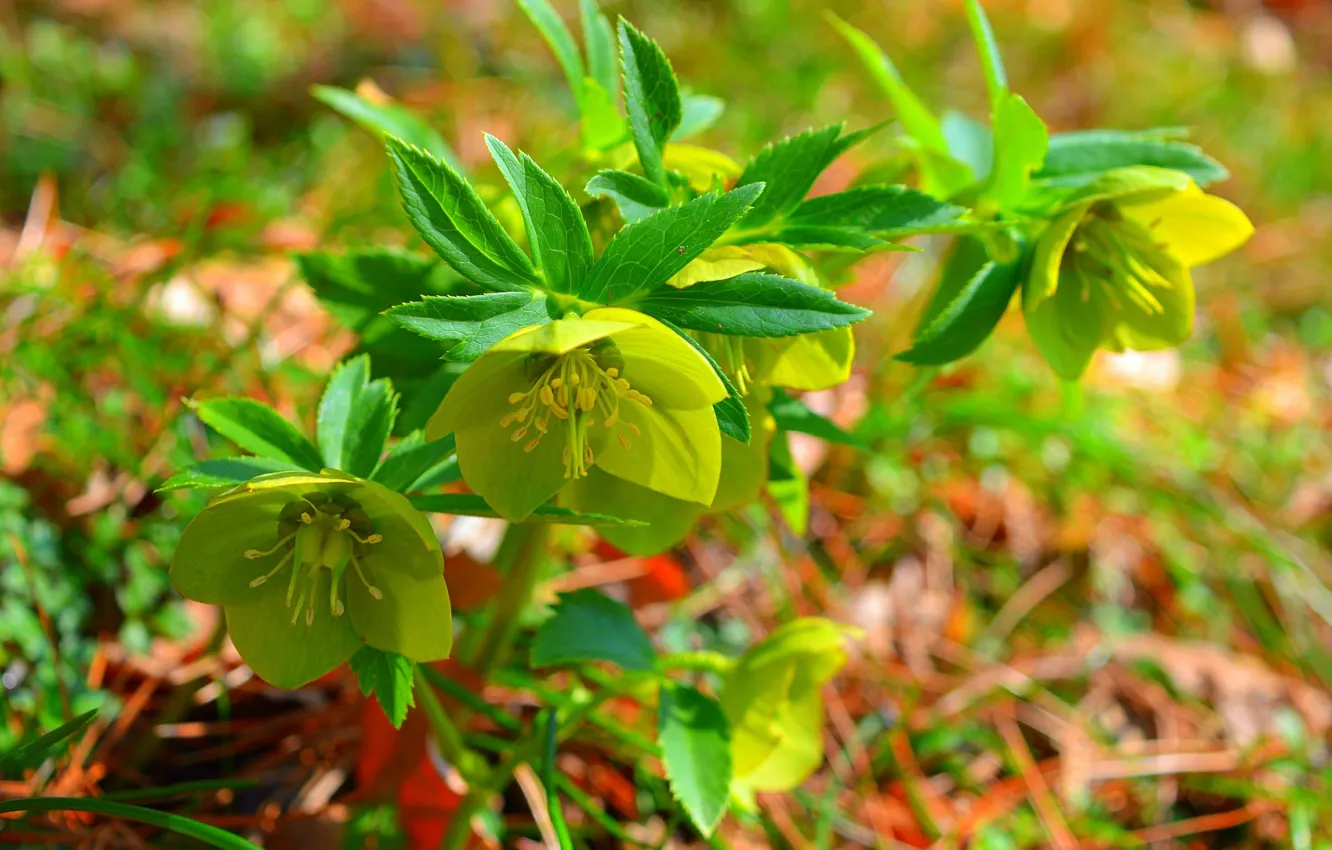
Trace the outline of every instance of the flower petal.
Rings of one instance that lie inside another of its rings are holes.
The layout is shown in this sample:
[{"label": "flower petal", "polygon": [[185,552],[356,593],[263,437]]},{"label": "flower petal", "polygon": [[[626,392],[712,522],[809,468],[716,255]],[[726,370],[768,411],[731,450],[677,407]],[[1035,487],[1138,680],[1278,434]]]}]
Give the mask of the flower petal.
[{"label": "flower petal", "polygon": [[1147,290],[1163,309],[1159,311],[1151,310],[1132,298],[1122,297],[1120,308],[1113,314],[1112,340],[1118,347],[1143,351],[1175,347],[1188,339],[1192,334],[1195,314],[1195,292],[1190,273],[1186,268],[1165,262],[1157,262],[1153,268],[1169,282],[1170,286],[1148,286]]},{"label": "flower petal", "polygon": [[709,407],[727,396],[727,391],[708,361],[676,333],[652,317],[623,308],[602,308],[589,311],[587,319],[637,325],[616,333],[612,340],[624,358],[624,376],[634,388],[648,395],[655,403],[675,408],[696,408]]},{"label": "flower petal", "polygon": [[[1100,283],[1082,280],[1079,272],[1067,269],[1061,274],[1059,286],[1053,297],[1040,300],[1034,308],[1029,308],[1024,301],[1024,314],[1029,334],[1041,353],[1057,374],[1068,380],[1076,380],[1082,376],[1096,349],[1106,339],[1111,310],[1100,291]],[[1091,296],[1084,301],[1082,294],[1084,286],[1091,287]]]},{"label": "flower petal", "polygon": [[717,490],[709,510],[710,514],[730,511],[756,501],[759,497],[768,478],[769,450],[776,426],[766,407],[771,392],[762,386],[753,388],[745,400],[752,424],[751,441],[747,444],[731,439],[721,440],[721,471]]},{"label": "flower petal", "polygon": [[[427,423],[425,434],[427,440],[433,441],[457,430],[460,423],[473,422],[482,411],[487,415],[507,407],[507,396],[496,396],[496,386],[514,387],[526,390],[527,386],[524,354],[515,352],[495,352],[492,348],[470,365],[448,390],[439,407]],[[500,412],[495,420],[496,425],[504,413]]]},{"label": "flower petal", "polygon": [[352,569],[347,573],[347,609],[356,631],[370,645],[382,650],[398,653],[414,661],[425,662],[449,658],[453,639],[451,606],[443,571],[443,559],[436,553],[434,575],[428,578],[404,574],[393,561],[375,552],[362,562],[369,581],[383,594],[381,599],[374,599]]},{"label": "flower petal", "polygon": [[1143,203],[1121,202],[1119,208],[1123,214],[1149,230],[1152,235],[1176,261],[1189,268],[1208,263],[1234,250],[1247,241],[1254,231],[1252,223],[1238,207],[1222,198],[1205,194],[1194,184],[1188,190]]},{"label": "flower petal", "polygon": [[1044,300],[1055,294],[1059,281],[1060,270],[1069,241],[1087,211],[1087,206],[1080,206],[1069,210],[1053,220],[1039,236],[1034,249],[1030,272],[1023,288],[1023,309],[1033,310]]},{"label": "flower petal", "polygon": [[250,582],[273,568],[288,549],[282,546],[272,554],[255,560],[246,559],[242,554],[248,549],[267,550],[278,542],[279,516],[284,507],[299,496],[283,490],[230,493],[213,500],[186,528],[172,558],[170,573],[172,583],[182,596],[198,602],[223,605],[252,601],[272,589],[266,586],[251,589]]},{"label": "flower petal", "polygon": [[654,555],[664,551],[680,541],[708,509],[702,504],[680,500],[608,473],[595,466],[586,477],[570,483],[560,491],[560,501],[564,505],[578,511],[604,513],[621,518],[646,522],[646,526],[606,526],[597,529],[600,536],[628,554],[638,556]]},{"label": "flower petal", "polygon": [[364,481],[351,495],[359,503],[369,520],[373,532],[381,535],[384,539],[367,550],[377,556],[392,555],[393,570],[406,573],[417,579],[426,579],[439,574],[441,568],[440,542],[426,517],[414,508],[405,497],[386,488],[377,482]]},{"label": "flower petal", "polygon": [[514,333],[492,346],[491,351],[555,354],[564,354],[630,328],[637,323],[617,321],[610,317],[600,321],[591,314],[601,311],[593,310],[586,317],[555,320],[547,324],[527,327]]},{"label": "flower petal", "polygon": [[225,609],[228,630],[238,652],[258,676],[276,687],[295,689],[328,673],[349,658],[362,645],[349,616],[333,617],[328,606],[330,571],[319,570],[318,589],[313,598],[305,603],[315,605],[315,617],[312,625],[307,626],[303,614],[294,626],[291,622],[293,609],[286,607],[284,593],[265,593],[249,604],[227,605]]},{"label": "flower petal", "polygon": [[721,439],[714,411],[709,407],[690,409],[673,409],[656,404],[646,407],[630,400],[623,400],[620,407],[620,419],[637,427],[641,435],[629,438],[628,449],[616,439],[606,440],[605,445],[595,450],[595,463],[606,472],[680,500],[710,505],[715,495],[721,466]]},{"label": "flower petal", "polygon": [[744,343],[747,359],[753,364],[753,380],[774,386],[803,391],[814,391],[827,389],[845,382],[850,376],[855,350],[854,338],[850,326],[779,339],[746,339]]}]

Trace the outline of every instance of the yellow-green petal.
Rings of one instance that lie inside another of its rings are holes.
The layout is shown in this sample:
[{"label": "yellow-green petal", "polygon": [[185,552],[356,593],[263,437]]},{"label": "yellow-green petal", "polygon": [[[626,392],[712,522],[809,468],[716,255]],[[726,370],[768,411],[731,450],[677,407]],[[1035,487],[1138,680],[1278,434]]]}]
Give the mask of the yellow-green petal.
[{"label": "yellow-green petal", "polygon": [[285,547],[265,557],[252,560],[243,557],[246,550],[267,550],[278,542],[279,515],[285,506],[297,497],[280,489],[224,495],[212,501],[185,529],[172,559],[170,573],[172,583],[182,596],[198,602],[223,605],[253,600],[262,592],[269,592],[271,587],[251,588],[249,582],[271,570],[285,553]]},{"label": "yellow-green petal", "polygon": [[[503,386],[526,391],[530,384],[525,367],[526,354],[514,352],[495,352],[492,348],[470,365],[449,389],[439,407],[428,422],[425,431],[426,439],[433,441],[458,430],[459,425],[474,422],[479,410],[484,409],[488,415],[501,410],[507,403],[507,395],[498,397],[496,387]],[[504,413],[499,412],[495,420],[496,428]]]},{"label": "yellow-green petal", "polygon": [[716,493],[721,464],[721,436],[712,406],[690,409],[674,409],[657,404],[647,407],[628,400],[621,402],[620,415],[623,421],[636,427],[641,434],[628,438],[628,448],[612,438],[595,451],[595,464],[608,473],[680,500],[710,506]]},{"label": "yellow-green petal", "polygon": [[[492,352],[517,352],[558,355],[566,353],[629,329],[638,323],[632,321],[598,320],[592,317],[592,310],[586,317],[562,319],[521,329],[495,344],[478,362]],[[631,311],[624,311],[633,316],[642,316]]]},{"label": "yellow-green petal", "polygon": [[355,630],[367,643],[379,649],[400,654],[414,661],[427,662],[449,658],[453,639],[450,599],[443,572],[443,563],[436,552],[433,575],[424,579],[403,573],[391,559],[377,552],[362,560],[368,579],[383,595],[376,600],[350,569],[347,576],[347,611]]},{"label": "yellow-green petal", "polygon": [[765,267],[764,263],[750,257],[746,246],[720,246],[707,249],[683,269],[667,281],[668,285],[678,289],[686,288],[700,282],[706,282],[726,279],[747,272],[759,270]]},{"label": "yellow-green petal", "polygon": [[315,617],[312,625],[307,626],[303,614],[295,625],[291,625],[292,609],[286,606],[284,593],[262,593],[247,604],[226,605],[225,613],[229,634],[240,655],[260,678],[279,688],[295,689],[328,673],[348,659],[362,644],[348,616],[332,617],[327,604],[331,574],[328,570],[319,570],[314,605]]},{"label": "yellow-green petal", "polygon": [[611,322],[623,324],[636,323],[635,327],[617,333],[611,338],[624,360],[623,376],[637,390],[649,396],[655,404],[680,408],[694,408],[709,407],[727,396],[727,390],[707,360],[677,334],[652,317],[623,308],[603,308],[589,311],[588,320]]},{"label": "yellow-green petal", "polygon": [[842,384],[850,377],[855,351],[854,337],[849,326],[779,339],[745,339],[744,344],[746,359],[752,364],[752,377],[758,382],[799,391],[818,391]]},{"label": "yellow-green petal", "polygon": [[683,539],[707,509],[704,505],[677,499],[609,474],[594,466],[586,477],[570,483],[559,493],[562,505],[583,512],[596,512],[648,523],[642,526],[606,526],[598,528],[598,534],[629,555],[648,556],[665,551]]},{"label": "yellow-green petal", "polygon": [[1122,296],[1120,308],[1113,313],[1109,343],[1119,350],[1128,349],[1143,351],[1164,349],[1179,345],[1190,337],[1193,330],[1195,310],[1195,292],[1190,273],[1185,267],[1158,262],[1154,268],[1171,285],[1165,286],[1147,285],[1147,291],[1162,309],[1149,308],[1136,300]]},{"label": "yellow-green petal", "polygon": [[1183,266],[1190,268],[1210,262],[1238,248],[1252,235],[1254,228],[1247,216],[1235,205],[1221,198],[1203,193],[1197,186],[1191,184],[1187,190],[1161,198],[1140,203],[1127,200],[1118,206],[1122,214],[1148,230],[1155,241],[1164,245],[1164,250]]},{"label": "yellow-green petal", "polygon": [[1023,289],[1023,303],[1025,309],[1035,309],[1040,303],[1054,294],[1058,286],[1061,266],[1069,242],[1087,210],[1087,206],[1078,206],[1063,213],[1049,224],[1038,238],[1034,249],[1030,272]]},{"label": "yellow-green petal", "polygon": [[360,481],[360,487],[349,495],[358,502],[370,522],[372,532],[382,534],[383,540],[371,548],[377,555],[392,554],[396,570],[408,573],[418,579],[425,579],[439,573],[442,568],[439,540],[425,515],[413,508],[405,496],[388,489],[376,481]]},{"label": "yellow-green petal", "polygon": [[[1043,356],[1058,375],[1067,380],[1077,380],[1085,371],[1095,351],[1107,337],[1107,329],[1111,320],[1109,305],[1100,293],[1099,283],[1088,281],[1079,285],[1077,272],[1065,270],[1054,296],[1042,300],[1033,308],[1027,308],[1024,300],[1024,316],[1029,334]],[[1083,285],[1092,287],[1092,296],[1084,301],[1080,294]]]},{"label": "yellow-green petal", "polygon": [[751,421],[751,440],[748,444],[730,439],[722,439],[721,471],[717,491],[709,509],[709,513],[719,513],[736,509],[758,500],[768,477],[769,449],[775,430],[775,422],[766,407],[772,392],[765,387],[757,386],[744,399]]},{"label": "yellow-green petal", "polygon": [[741,170],[740,166],[724,153],[696,145],[673,143],[666,145],[663,154],[663,164],[667,170],[678,172],[683,175],[694,189],[701,192],[711,190],[718,181],[723,183],[740,174]]}]

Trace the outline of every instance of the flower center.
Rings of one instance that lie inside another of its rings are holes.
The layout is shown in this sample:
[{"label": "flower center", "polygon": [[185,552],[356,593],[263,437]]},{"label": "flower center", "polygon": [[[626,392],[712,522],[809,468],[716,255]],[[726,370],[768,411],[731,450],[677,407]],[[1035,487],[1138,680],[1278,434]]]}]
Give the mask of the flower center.
[{"label": "flower center", "polygon": [[524,445],[524,452],[532,452],[550,430],[552,417],[565,423],[565,442],[563,460],[567,480],[584,477],[595,461],[588,437],[589,428],[598,425],[615,433],[622,446],[628,450],[630,436],[641,436],[640,428],[620,417],[621,402],[628,400],[645,407],[651,406],[651,399],[634,389],[621,374],[621,367],[610,363],[622,363],[613,345],[598,345],[591,348],[582,348],[554,358],[547,366],[542,360],[533,361],[544,367],[529,391],[512,393],[507,400],[516,408],[501,419],[500,426],[506,429],[516,425],[510,437],[515,443],[530,437]]},{"label": "flower center", "polygon": [[1152,292],[1153,288],[1173,288],[1172,282],[1156,266],[1173,262],[1165,252],[1165,246],[1154,241],[1150,230],[1122,217],[1112,205],[1092,209],[1092,213],[1078,228],[1071,243],[1072,261],[1083,273],[1080,297],[1084,303],[1090,300],[1092,282],[1098,283],[1113,309],[1121,309],[1120,295],[1148,314],[1159,315],[1164,313],[1164,307]]},{"label": "flower center", "polygon": [[382,542],[382,536],[376,533],[362,534],[370,525],[357,505],[344,497],[340,501],[316,495],[287,504],[279,519],[279,540],[268,550],[249,549],[243,553],[246,559],[255,560],[282,551],[284,555],[269,572],[252,580],[249,585],[256,589],[293,563],[286,595],[286,606],[294,609],[290,624],[295,625],[303,612],[307,627],[314,622],[320,571],[327,569],[330,574],[329,608],[332,616],[339,617],[346,611],[341,596],[343,579],[349,565],[374,600],[382,599],[383,593],[370,582],[360,560],[367,547]]}]

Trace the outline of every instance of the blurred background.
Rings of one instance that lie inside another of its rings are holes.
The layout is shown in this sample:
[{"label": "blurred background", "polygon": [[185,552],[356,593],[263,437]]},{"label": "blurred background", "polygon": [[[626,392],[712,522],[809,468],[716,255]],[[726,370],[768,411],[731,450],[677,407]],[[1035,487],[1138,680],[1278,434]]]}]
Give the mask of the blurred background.
[{"label": "blurred background", "polygon": [[[765,511],[720,521],[675,555],[632,567],[627,591],[666,644],[740,645],[796,613],[826,613],[866,630],[860,657],[830,696],[829,766],[786,809],[795,825],[825,805],[836,842],[866,843],[866,829],[918,847],[962,829],[983,847],[1064,846],[1049,821],[1110,846],[1330,846],[1332,801],[1332,439],[1332,3],[1325,0],[988,0],[1012,83],[1054,130],[1183,126],[1234,175],[1212,189],[1246,209],[1258,231],[1241,252],[1198,272],[1198,334],[1179,351],[1098,357],[1074,415],[1013,312],[978,355],[928,374],[889,359],[910,337],[911,298],[930,281],[934,252],[868,259],[843,294],[877,312],[860,327],[856,378],[809,401],[873,446],[871,452],[807,442],[800,457],[814,479],[808,547],[788,551],[773,541]],[[347,683],[310,697],[276,695],[200,651],[216,639],[207,611],[184,608],[165,578],[175,539],[201,498],[152,493],[166,476],[210,451],[203,426],[182,414],[181,399],[195,393],[253,395],[308,423],[323,376],[352,343],[297,279],[290,251],[415,244],[376,139],[310,97],[310,85],[373,83],[434,123],[480,182],[494,182],[482,131],[556,161],[578,145],[575,110],[553,56],[512,3],[447,0],[0,0],[0,748],[89,708],[105,708],[69,764],[42,780],[68,794],[205,777],[260,777],[262,793],[210,795],[199,816],[271,837],[270,846],[315,846],[312,829],[403,840],[374,805],[437,819],[448,795],[429,775],[383,780],[365,754],[392,748]],[[984,85],[959,2],[764,0],[604,2],[607,12],[626,16],[661,43],[685,85],[728,104],[701,142],[742,159],[766,140],[840,120],[857,129],[889,118],[889,107],[821,15],[830,8],[877,39],[928,103],[985,117]],[[848,181],[886,156],[882,133],[835,165],[833,179]],[[611,806],[633,777],[609,765],[587,788]],[[577,576],[596,573],[596,552],[571,530]],[[772,823],[767,840],[799,846],[796,826]],[[61,829],[85,837],[101,827],[73,821]],[[1046,777],[1044,796],[1013,775]],[[34,789],[0,782],[0,796]]]}]

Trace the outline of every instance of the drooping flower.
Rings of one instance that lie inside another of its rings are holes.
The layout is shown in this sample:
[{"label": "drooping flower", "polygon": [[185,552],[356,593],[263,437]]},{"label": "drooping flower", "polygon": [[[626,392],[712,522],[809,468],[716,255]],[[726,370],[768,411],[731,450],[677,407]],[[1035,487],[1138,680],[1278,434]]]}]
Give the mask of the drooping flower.
[{"label": "drooping flower", "polygon": [[782,626],[744,654],[723,677],[719,699],[731,728],[733,773],[732,793],[738,802],[752,809],[754,793],[787,791],[797,786],[818,768],[824,757],[822,729],[825,715],[821,687],[842,669],[847,660],[846,639],[854,630],[822,618],[803,618]]},{"label": "drooping flower", "polygon": [[318,473],[280,472],[261,475],[214,498],[186,528],[171,562],[171,580],[185,598],[223,606],[230,635],[240,655],[262,679],[282,688],[296,688],[335,669],[365,643],[421,662],[448,658],[452,643],[451,611],[439,542],[428,522],[403,496],[375,483],[331,470]]},{"label": "drooping flower", "polygon": [[1204,194],[1188,176],[1172,170],[1141,166],[1111,170],[1073,195],[1038,239],[1029,276],[1024,284],[1023,308],[1029,331],[1040,352],[1060,376],[1071,380],[1082,376],[1096,348],[1150,350],[1177,346],[1192,334],[1196,296],[1190,270],[1237,249],[1254,231],[1245,214],[1226,200]]},{"label": "drooping flower", "polygon": [[[595,470],[688,503],[711,504],[716,491],[721,462],[721,438],[712,405],[726,396],[726,390],[707,360],[671,330],[649,316],[622,308],[598,308],[583,315],[523,329],[493,345],[464,372],[446,396],[425,430],[429,440],[455,432],[460,470],[467,485],[507,520],[520,521],[571,482],[582,480]],[[596,509],[616,516],[615,505],[605,500]]]}]

